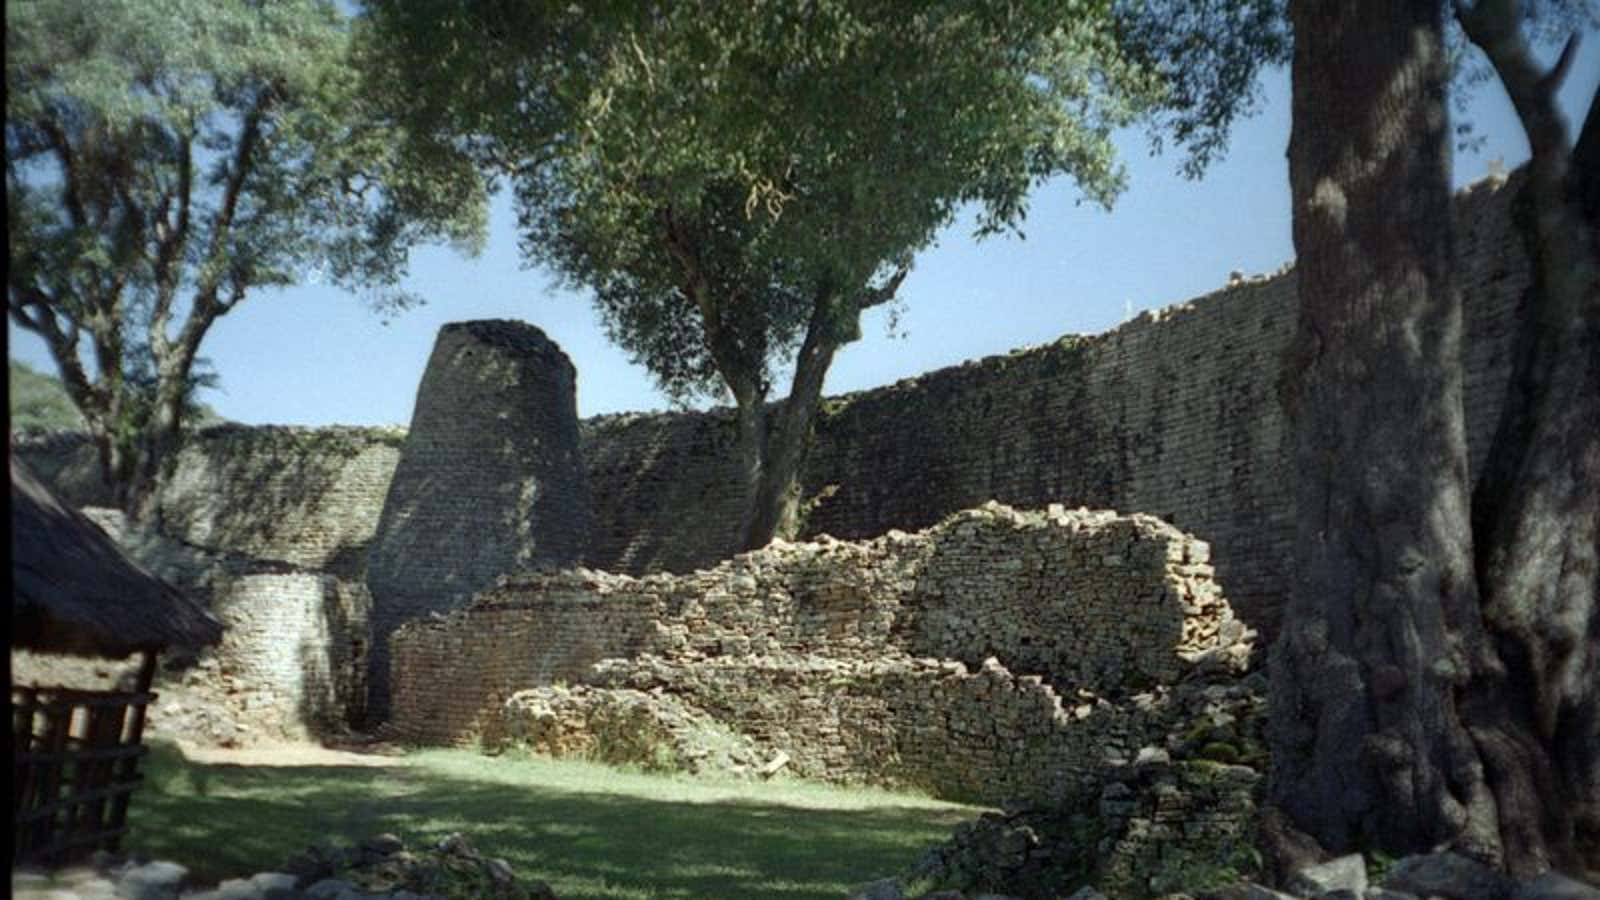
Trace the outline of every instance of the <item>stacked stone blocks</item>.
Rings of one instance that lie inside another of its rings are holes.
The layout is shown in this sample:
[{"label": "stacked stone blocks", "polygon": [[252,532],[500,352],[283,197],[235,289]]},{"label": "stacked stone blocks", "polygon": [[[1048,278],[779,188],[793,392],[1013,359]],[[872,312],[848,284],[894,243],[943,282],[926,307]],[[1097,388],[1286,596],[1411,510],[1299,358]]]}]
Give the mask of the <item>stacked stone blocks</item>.
[{"label": "stacked stone blocks", "polygon": [[367,580],[374,598],[374,649],[371,672],[373,713],[382,718],[388,703],[388,635],[405,620],[432,612],[453,609],[504,572],[533,567],[567,565],[579,560],[588,544],[592,518],[591,503],[578,445],[574,368],[564,353],[537,328],[518,321],[477,321],[450,324],[441,329],[418,391],[414,414],[368,557]]},{"label": "stacked stone blocks", "polygon": [[1207,545],[1151,517],[1057,508],[1029,513],[993,504],[958,514],[919,534],[892,532],[874,541],[781,543],[691,575],[631,577],[584,570],[507,575],[463,610],[410,623],[394,635],[394,735],[423,744],[519,739],[548,752],[600,752],[591,735],[615,717],[619,695],[683,708],[673,721],[703,715],[749,744],[732,761],[786,757],[791,772],[810,777],[919,787],[941,795],[989,800],[1067,796],[1095,777],[1114,747],[1130,752],[1170,727],[1162,687],[1206,671],[1237,672],[1249,658],[1251,633],[1233,614],[1211,577]]}]

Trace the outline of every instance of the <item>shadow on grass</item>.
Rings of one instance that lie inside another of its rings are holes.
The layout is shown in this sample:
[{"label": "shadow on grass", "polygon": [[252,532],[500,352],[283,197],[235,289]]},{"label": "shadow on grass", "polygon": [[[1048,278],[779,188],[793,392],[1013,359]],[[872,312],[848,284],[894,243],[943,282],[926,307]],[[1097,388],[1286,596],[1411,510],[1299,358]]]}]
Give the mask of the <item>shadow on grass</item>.
[{"label": "shadow on grass", "polygon": [[207,882],[276,867],[309,844],[349,844],[382,832],[393,832],[414,848],[463,831],[481,852],[506,858],[522,876],[546,880],[561,898],[639,898],[840,897],[850,886],[907,868],[928,843],[941,839],[969,810],[888,804],[862,809],[811,809],[763,801],[759,785],[737,798],[722,796],[708,802],[653,799],[631,793],[461,777],[430,766],[261,768],[190,763],[172,750],[158,749],[150,761],[148,786],[134,799],[128,849],[148,856],[178,860]]}]

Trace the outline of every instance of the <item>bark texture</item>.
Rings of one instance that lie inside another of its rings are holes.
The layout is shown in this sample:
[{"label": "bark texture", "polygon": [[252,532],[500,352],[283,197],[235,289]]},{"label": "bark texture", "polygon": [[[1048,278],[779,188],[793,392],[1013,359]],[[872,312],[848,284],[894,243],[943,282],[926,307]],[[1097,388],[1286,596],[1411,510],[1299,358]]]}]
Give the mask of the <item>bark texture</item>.
[{"label": "bark texture", "polygon": [[767,415],[764,407],[747,410],[745,401],[739,399],[740,446],[750,499],[741,531],[741,550],[760,549],[776,538],[793,539],[801,529],[800,472],[806,457],[826,375],[839,348],[859,338],[861,313],[892,300],[910,270],[902,266],[881,285],[867,288],[855,296],[820,293],[813,304],[802,344],[797,354],[789,394],[778,406],[775,417]]},{"label": "bark texture", "polygon": [[1520,3],[1495,0],[1457,11],[1467,35],[1488,57],[1518,114],[1532,155],[1517,202],[1517,217],[1533,275],[1515,336],[1512,377],[1495,436],[1474,497],[1473,521],[1483,612],[1505,668],[1483,672],[1471,694],[1470,719],[1499,802],[1502,836],[1510,868],[1528,871],[1553,864],[1600,874],[1600,603],[1596,603],[1600,572],[1600,274],[1593,204],[1600,178],[1592,159],[1598,130],[1593,103],[1576,152],[1556,105],[1555,93],[1575,48],[1575,38],[1551,70],[1541,69],[1522,36]]},{"label": "bark texture", "polygon": [[818,301],[796,360],[790,393],[779,408],[777,421],[770,426],[769,437],[750,505],[750,516],[743,538],[744,551],[767,546],[775,537],[794,538],[799,530],[800,485],[799,475],[810,441],[811,432],[826,375],[839,345],[827,322],[828,303]]},{"label": "bark texture", "polygon": [[1447,846],[1526,875],[1554,866],[1593,876],[1600,872],[1600,344],[1600,252],[1596,245],[1596,121],[1589,121],[1574,149],[1553,100],[1573,45],[1549,72],[1538,67],[1521,34],[1523,13],[1516,0],[1489,0],[1456,10],[1464,29],[1491,61],[1517,111],[1532,150],[1518,214],[1535,277],[1518,316],[1511,381],[1496,434],[1476,486],[1469,485],[1461,403],[1459,298],[1452,282],[1441,3],[1295,2],[1294,123],[1290,157],[1301,316],[1283,391],[1294,423],[1297,494],[1296,576],[1282,634],[1272,656],[1273,799],[1297,824],[1332,849],[1375,846],[1397,853]]},{"label": "bark texture", "polygon": [[1377,845],[1398,853],[1449,844],[1478,856],[1499,858],[1496,803],[1457,698],[1475,673],[1494,657],[1478,613],[1469,516],[1470,488],[1461,396],[1461,310],[1452,275],[1443,11],[1437,1],[1294,2],[1293,125],[1289,154],[1300,299],[1299,328],[1285,368],[1285,397],[1293,422],[1297,490],[1295,580],[1272,662],[1273,799],[1297,825],[1330,849]]}]

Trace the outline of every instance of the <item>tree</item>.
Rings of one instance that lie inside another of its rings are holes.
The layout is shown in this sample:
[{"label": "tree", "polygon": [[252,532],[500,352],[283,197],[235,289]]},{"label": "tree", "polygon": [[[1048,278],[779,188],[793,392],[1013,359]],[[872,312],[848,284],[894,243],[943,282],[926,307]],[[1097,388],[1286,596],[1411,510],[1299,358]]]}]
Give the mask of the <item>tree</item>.
[{"label": "tree", "polygon": [[[1295,580],[1271,667],[1272,799],[1326,847],[1345,849],[1367,845],[1401,853],[1447,845],[1522,873],[1550,866],[1600,868],[1596,638],[1600,518],[1600,340],[1592,209],[1583,215],[1574,200],[1585,189],[1558,123],[1518,108],[1535,147],[1530,179],[1535,284],[1518,332],[1515,371],[1491,454],[1475,487],[1468,472],[1461,390],[1459,293],[1454,281],[1449,202],[1445,7],[1437,1],[1327,3],[1299,0],[1291,5],[1295,39],[1290,163],[1301,317],[1285,375],[1297,473]],[[1488,54],[1514,97],[1527,73],[1513,74],[1519,16],[1489,2],[1461,13],[1475,43],[1507,42]],[[1535,72],[1545,113],[1559,75]]]},{"label": "tree", "polygon": [[260,289],[288,285],[315,271],[337,284],[369,290],[379,305],[402,306],[410,299],[396,289],[409,245],[437,237],[469,248],[482,239],[484,189],[471,167],[434,166],[424,180],[391,148],[401,140],[357,79],[350,28],[330,2],[308,0],[263,4],[239,0],[159,0],[88,5],[54,0],[9,4],[6,43],[7,106],[8,308],[13,321],[43,338],[99,451],[103,476],[126,511],[144,516],[180,437],[189,398],[202,375],[196,370],[197,353],[210,326]]},{"label": "tree", "polygon": [[[428,58],[414,84],[417,128],[508,172],[516,194],[526,256],[592,293],[609,331],[677,400],[725,390],[737,407],[738,445],[749,506],[740,530],[742,547],[754,548],[797,528],[798,476],[826,373],[838,348],[857,338],[863,311],[894,301],[915,256],[965,203],[977,205],[983,235],[1020,228],[1029,190],[1048,177],[1070,175],[1090,201],[1108,205],[1123,184],[1110,141],[1111,130],[1143,116],[1164,120],[1200,163],[1221,146],[1227,123],[1252,101],[1253,79],[1183,77],[1173,36],[1225,24],[1213,38],[1181,45],[1194,54],[1219,52],[1255,61],[1283,39],[1267,4],[1203,4],[1161,25],[1145,4],[1085,3],[1068,16],[1057,3],[983,2],[763,4],[704,2],[579,9],[562,4],[373,3],[368,6],[395,59]],[[786,363],[793,367],[786,399],[771,405],[772,383]],[[510,103],[527,115],[505,115]]]},{"label": "tree", "polygon": [[[1572,144],[1554,98],[1574,55],[1580,31],[1573,30],[1555,64],[1546,71],[1534,58],[1522,29],[1527,13],[1517,0],[1480,0],[1472,6],[1458,4],[1455,16],[1471,41],[1484,53],[1515,107],[1532,152],[1518,206],[1518,219],[1533,276],[1514,346],[1512,380],[1483,475],[1473,495],[1472,521],[1482,608],[1505,669],[1478,684],[1475,734],[1500,801],[1502,839],[1512,860],[1581,859],[1600,876],[1600,540],[1600,90],[1592,100],[1577,145]],[[1580,4],[1554,19],[1592,30],[1600,29],[1600,10]]]}]

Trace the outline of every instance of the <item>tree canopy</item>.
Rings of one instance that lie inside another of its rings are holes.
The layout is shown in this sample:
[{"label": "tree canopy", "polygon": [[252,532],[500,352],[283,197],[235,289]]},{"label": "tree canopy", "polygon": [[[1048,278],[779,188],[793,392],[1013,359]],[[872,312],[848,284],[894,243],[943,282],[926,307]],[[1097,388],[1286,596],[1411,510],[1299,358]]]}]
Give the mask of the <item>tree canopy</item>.
[{"label": "tree canopy", "polygon": [[7,118],[8,306],[13,321],[45,339],[71,397],[99,443],[106,476],[126,505],[147,494],[182,420],[185,399],[196,383],[195,356],[210,325],[256,291],[316,277],[366,292],[378,305],[402,306],[411,300],[398,290],[410,245],[435,238],[473,249],[484,237],[483,185],[473,168],[436,159],[425,173],[394,150],[403,140],[358,74],[353,30],[330,1],[296,0],[262,5],[242,0],[155,0],[87,5],[59,0],[10,3],[6,33]]},{"label": "tree canopy", "polygon": [[[1227,125],[1252,100],[1255,66],[1283,50],[1283,30],[1271,3],[1209,4],[1164,22],[1145,4],[935,0],[911,5],[839,0],[802,4],[707,1],[694,3],[589,5],[374,2],[367,6],[390,59],[418,62],[409,86],[416,136],[465,152],[508,176],[515,194],[526,257],[592,293],[612,337],[653,373],[666,394],[678,399],[726,390],[741,410],[741,440],[757,508],[793,495],[793,472],[832,353],[858,335],[861,311],[892,299],[913,260],[965,203],[976,206],[981,235],[1020,229],[1031,189],[1051,177],[1070,176],[1088,201],[1108,206],[1124,184],[1111,140],[1113,130],[1140,120],[1165,122],[1198,166],[1222,145]],[[777,367],[792,360],[796,371],[778,422],[769,428],[763,412]],[[1187,64],[1215,55],[1239,65],[1203,71]],[[762,544],[774,530],[757,524],[745,543]]]}]

